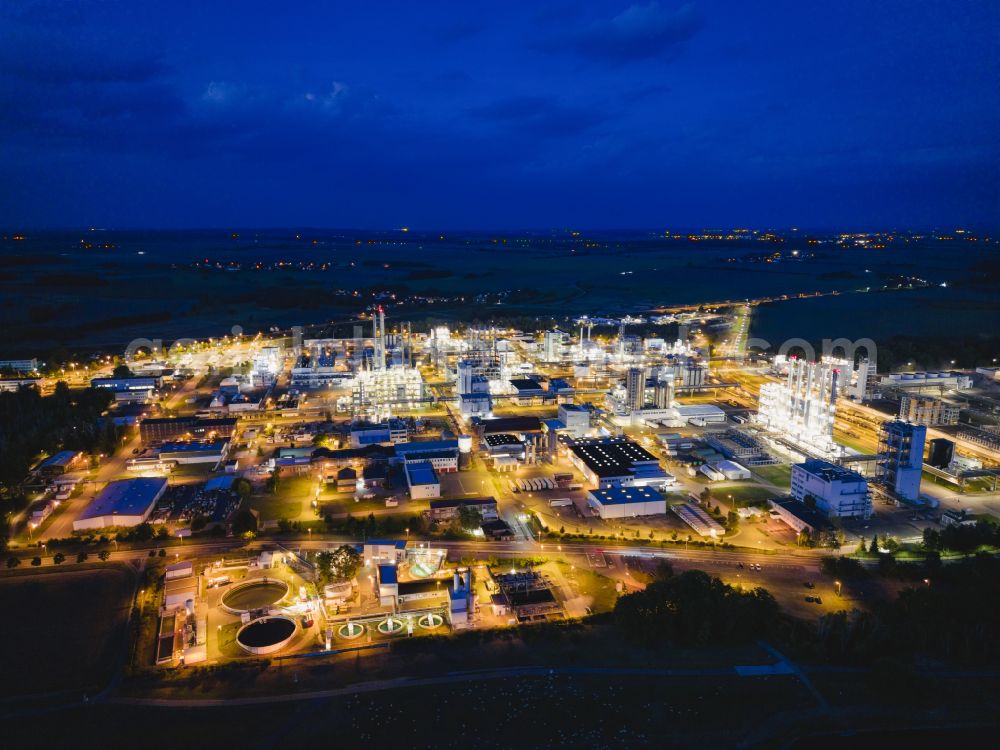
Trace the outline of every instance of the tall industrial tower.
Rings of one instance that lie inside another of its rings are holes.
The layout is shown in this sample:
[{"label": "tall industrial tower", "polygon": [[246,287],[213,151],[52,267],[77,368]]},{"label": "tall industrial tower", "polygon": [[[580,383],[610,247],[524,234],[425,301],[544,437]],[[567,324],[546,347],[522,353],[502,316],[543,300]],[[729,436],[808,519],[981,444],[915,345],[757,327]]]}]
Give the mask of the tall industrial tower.
[{"label": "tall industrial tower", "polygon": [[760,389],[759,419],[771,431],[800,447],[804,452],[824,458],[832,458],[841,454],[842,450],[833,440],[833,432],[839,374],[839,369],[822,362],[818,363],[795,359],[789,361],[789,372],[785,383],[766,383]]},{"label": "tall industrial tower", "polygon": [[927,427],[898,420],[893,420],[882,423],[879,434],[878,457],[876,467],[876,479],[887,489],[903,500],[910,502],[919,500],[922,469]]},{"label": "tall industrial tower", "polygon": [[628,369],[626,376],[626,405],[632,411],[640,410],[644,406],[645,398],[645,370],[640,367],[633,367]]}]

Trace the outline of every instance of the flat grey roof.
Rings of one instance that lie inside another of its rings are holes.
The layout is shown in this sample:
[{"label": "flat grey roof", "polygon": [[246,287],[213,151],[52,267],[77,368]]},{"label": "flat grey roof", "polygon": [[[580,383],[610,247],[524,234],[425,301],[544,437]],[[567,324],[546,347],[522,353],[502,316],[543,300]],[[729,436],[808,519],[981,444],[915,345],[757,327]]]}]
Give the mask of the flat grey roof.
[{"label": "flat grey roof", "polygon": [[115,514],[125,516],[143,515],[151,507],[167,484],[167,479],[162,477],[150,477],[120,480],[109,483],[94,499],[81,514],[80,519],[88,519]]}]

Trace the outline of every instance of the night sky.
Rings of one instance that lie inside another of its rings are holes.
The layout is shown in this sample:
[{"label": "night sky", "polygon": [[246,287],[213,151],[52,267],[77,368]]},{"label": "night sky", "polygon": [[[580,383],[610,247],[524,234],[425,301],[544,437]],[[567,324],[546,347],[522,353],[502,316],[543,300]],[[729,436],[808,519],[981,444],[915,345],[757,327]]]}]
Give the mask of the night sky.
[{"label": "night sky", "polygon": [[849,0],[845,2],[601,2],[501,3],[287,1],[283,2],[11,1],[0,4],[0,226],[9,229],[69,227],[292,227],[500,229],[759,227],[856,228],[997,226],[1000,209],[1000,6],[995,0]]}]

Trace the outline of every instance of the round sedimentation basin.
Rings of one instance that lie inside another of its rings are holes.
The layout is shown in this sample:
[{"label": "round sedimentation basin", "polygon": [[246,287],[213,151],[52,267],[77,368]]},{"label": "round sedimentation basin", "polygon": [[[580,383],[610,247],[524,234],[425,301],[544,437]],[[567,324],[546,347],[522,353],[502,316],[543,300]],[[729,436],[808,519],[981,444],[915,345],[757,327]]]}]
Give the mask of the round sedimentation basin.
[{"label": "round sedimentation basin", "polygon": [[395,618],[390,617],[378,623],[377,630],[384,635],[394,635],[400,633],[404,629],[404,625],[402,621]]},{"label": "round sedimentation basin", "polygon": [[440,614],[430,613],[419,618],[417,622],[418,626],[421,628],[429,630],[438,628],[444,624],[444,619]]},{"label": "round sedimentation basin", "polygon": [[221,602],[222,607],[231,613],[238,614],[255,610],[267,608],[279,602],[288,594],[289,588],[285,582],[279,580],[262,578],[241,583],[228,590],[222,597]]},{"label": "round sedimentation basin", "polygon": [[255,620],[241,627],[237,633],[236,639],[239,646],[249,653],[257,655],[264,655],[274,653],[285,647],[296,633],[296,625],[293,619],[283,616],[271,616]]},{"label": "round sedimentation basin", "polygon": [[357,623],[346,623],[338,628],[337,633],[340,638],[347,640],[352,640],[361,636],[365,631],[364,627]]}]

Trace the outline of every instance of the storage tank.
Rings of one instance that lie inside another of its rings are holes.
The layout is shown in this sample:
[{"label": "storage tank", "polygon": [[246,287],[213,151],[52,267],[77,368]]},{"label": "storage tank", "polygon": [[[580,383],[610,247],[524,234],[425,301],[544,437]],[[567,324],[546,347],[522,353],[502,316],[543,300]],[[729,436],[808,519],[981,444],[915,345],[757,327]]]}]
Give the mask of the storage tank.
[{"label": "storage tank", "polygon": [[471,468],[472,448],[472,440],[471,436],[461,435],[457,438],[458,444],[459,454],[458,458],[459,470],[468,470]]}]

